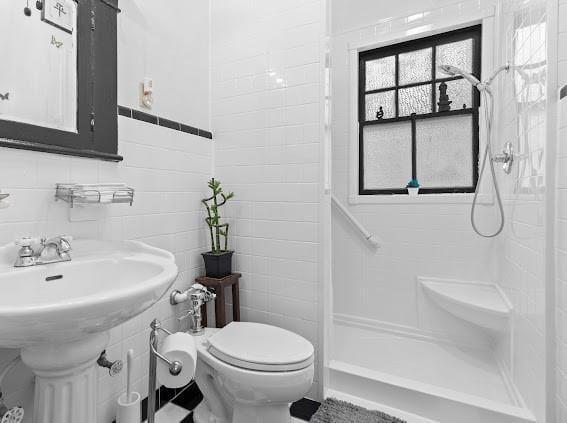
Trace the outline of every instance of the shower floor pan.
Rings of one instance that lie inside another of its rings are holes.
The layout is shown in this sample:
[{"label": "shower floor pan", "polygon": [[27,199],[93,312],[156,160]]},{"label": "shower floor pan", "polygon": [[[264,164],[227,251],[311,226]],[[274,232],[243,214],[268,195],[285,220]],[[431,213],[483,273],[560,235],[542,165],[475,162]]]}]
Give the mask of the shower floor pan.
[{"label": "shower floor pan", "polygon": [[533,414],[524,406],[520,397],[489,351],[465,348],[414,336],[409,336],[373,329],[367,329],[335,322],[333,353],[327,371],[328,376],[325,391],[326,396],[357,398],[361,405],[376,404],[376,408],[384,407],[423,417],[423,420],[413,418],[407,419],[409,423],[433,422],[448,423],[519,423],[536,422]]}]

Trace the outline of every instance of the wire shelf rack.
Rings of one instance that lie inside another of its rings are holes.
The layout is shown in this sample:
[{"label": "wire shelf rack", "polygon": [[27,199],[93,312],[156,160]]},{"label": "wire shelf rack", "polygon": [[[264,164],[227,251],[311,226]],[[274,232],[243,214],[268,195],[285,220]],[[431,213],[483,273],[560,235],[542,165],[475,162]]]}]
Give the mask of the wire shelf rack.
[{"label": "wire shelf rack", "polygon": [[58,183],[56,186],[56,192],[55,196],[56,200],[62,200],[68,203],[71,208],[78,204],[103,204],[124,203],[132,206],[134,198],[134,189],[129,187],[118,184],[111,184],[107,186],[102,185],[96,186],[91,186],[76,184],[66,184]]}]

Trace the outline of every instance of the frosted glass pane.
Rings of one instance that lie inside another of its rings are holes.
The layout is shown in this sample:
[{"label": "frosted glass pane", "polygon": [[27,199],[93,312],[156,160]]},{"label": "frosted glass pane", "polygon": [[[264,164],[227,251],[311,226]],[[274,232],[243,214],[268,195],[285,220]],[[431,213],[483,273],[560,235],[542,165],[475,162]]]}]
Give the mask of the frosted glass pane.
[{"label": "frosted glass pane", "polygon": [[407,53],[399,54],[399,84],[403,85],[421,82],[432,81],[432,48],[428,48],[426,49],[418,50]]},{"label": "frosted glass pane", "polygon": [[412,176],[411,139],[411,122],[398,122],[364,127],[363,132],[364,166],[364,179],[363,183],[365,189],[403,189]]},{"label": "frosted glass pane", "polygon": [[432,112],[432,98],[431,85],[422,85],[414,87],[401,89],[399,91],[399,116],[408,116],[413,113],[419,114],[430,113]]},{"label": "frosted glass pane", "polygon": [[421,186],[425,188],[469,187],[473,185],[472,172],[472,115],[463,115],[417,120],[416,124],[416,171],[418,180]]},{"label": "frosted glass pane", "polygon": [[[472,72],[473,52],[473,38],[452,43],[436,46],[436,60],[437,66],[442,65],[450,65],[455,66],[467,72]],[[437,78],[444,78],[448,76],[436,69]]]},{"label": "frosted glass pane", "polygon": [[[447,87],[447,93],[449,97],[449,101],[453,101],[450,105],[450,110],[454,110],[463,109],[463,105],[466,105],[466,108],[472,108],[472,93],[473,87],[468,81],[461,79],[458,80],[450,81],[446,81]],[[437,102],[439,102],[439,88],[440,82],[436,86],[436,111],[438,108]]]},{"label": "frosted glass pane", "polygon": [[366,108],[365,121],[377,120],[377,113],[382,106],[383,115],[383,119],[391,118],[395,118],[395,90],[390,90],[392,91],[388,91],[372,94],[366,95]]},{"label": "frosted glass pane", "polygon": [[366,91],[390,87],[395,86],[395,55],[366,62]]}]

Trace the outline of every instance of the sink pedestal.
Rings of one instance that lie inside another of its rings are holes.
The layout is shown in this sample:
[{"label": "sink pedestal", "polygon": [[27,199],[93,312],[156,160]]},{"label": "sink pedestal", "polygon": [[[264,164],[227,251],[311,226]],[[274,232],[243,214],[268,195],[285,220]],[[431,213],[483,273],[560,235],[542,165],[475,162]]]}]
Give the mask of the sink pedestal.
[{"label": "sink pedestal", "polygon": [[96,362],[100,354],[107,346],[109,339],[108,332],[102,332],[69,343],[46,344],[22,348],[21,353],[22,361],[33,371],[36,376],[34,406],[34,423],[97,423],[97,366]]}]

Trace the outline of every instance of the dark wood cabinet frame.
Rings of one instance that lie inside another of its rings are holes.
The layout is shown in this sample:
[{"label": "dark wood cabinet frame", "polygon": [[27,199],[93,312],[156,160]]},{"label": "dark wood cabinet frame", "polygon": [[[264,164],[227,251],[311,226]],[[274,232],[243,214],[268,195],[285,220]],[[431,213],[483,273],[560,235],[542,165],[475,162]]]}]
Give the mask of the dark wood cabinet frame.
[{"label": "dark wood cabinet frame", "polygon": [[12,121],[0,120],[0,147],[5,147],[30,150],[114,161],[123,161],[122,156],[118,155],[117,102],[117,24],[118,0],[75,0],[77,4],[77,133]]},{"label": "dark wood cabinet frame", "polygon": [[[478,109],[480,105],[480,94],[471,85],[473,105],[465,109],[457,109],[445,112],[435,112],[437,104],[436,83],[445,82],[462,79],[462,77],[436,77],[436,46],[467,39],[473,39],[473,54],[472,61],[473,73],[476,77],[480,77],[481,67],[481,24],[471,27],[380,48],[359,53],[358,117],[359,121],[359,195],[378,195],[407,194],[407,189],[403,187],[390,189],[365,189],[364,184],[364,127],[406,121],[411,125],[412,138],[411,142],[412,150],[407,153],[412,155],[412,179],[418,179],[416,161],[416,120],[461,115],[472,115],[471,123],[473,136],[471,140],[472,158],[472,185],[463,187],[448,187],[420,188],[419,194],[460,193],[474,193],[478,180],[479,140],[479,122]],[[403,85],[399,85],[399,55],[428,47],[433,47],[431,80],[422,82]],[[423,114],[413,114],[409,116],[399,116],[399,108],[398,93],[400,89],[428,84],[432,86],[431,104],[433,113]],[[395,86],[374,90],[366,90],[366,62],[389,56],[396,56],[396,79]],[[395,90],[396,117],[366,121],[366,95]]]}]

